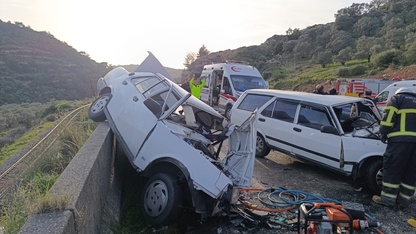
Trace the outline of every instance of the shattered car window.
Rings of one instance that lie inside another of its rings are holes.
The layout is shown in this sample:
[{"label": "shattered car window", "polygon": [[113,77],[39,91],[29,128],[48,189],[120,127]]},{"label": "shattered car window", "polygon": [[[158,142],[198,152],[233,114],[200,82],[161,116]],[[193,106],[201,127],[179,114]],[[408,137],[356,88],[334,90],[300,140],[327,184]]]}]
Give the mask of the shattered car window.
[{"label": "shattered car window", "polygon": [[155,76],[149,77],[136,78],[132,80],[135,86],[139,91],[139,92],[143,94],[146,99],[144,103],[149,110],[157,117],[159,118],[163,113],[176,104],[181,97],[180,94],[176,93],[174,88],[173,90],[171,84],[165,80]]},{"label": "shattered car window", "polygon": [[138,90],[147,98],[147,97],[152,96],[156,93],[160,93],[169,89],[170,88],[170,84],[164,80],[158,77],[154,76],[155,77],[151,77],[137,78],[132,80]]},{"label": "shattered car window", "polygon": [[[156,117],[160,117],[166,111],[167,111],[173,106],[177,103],[180,98],[179,94],[176,93],[172,90],[168,90],[161,93],[156,93],[155,95],[151,96],[144,101],[144,103],[151,111]],[[157,85],[153,87],[158,87],[158,85]],[[154,92],[150,92],[148,93],[152,93]]]}]

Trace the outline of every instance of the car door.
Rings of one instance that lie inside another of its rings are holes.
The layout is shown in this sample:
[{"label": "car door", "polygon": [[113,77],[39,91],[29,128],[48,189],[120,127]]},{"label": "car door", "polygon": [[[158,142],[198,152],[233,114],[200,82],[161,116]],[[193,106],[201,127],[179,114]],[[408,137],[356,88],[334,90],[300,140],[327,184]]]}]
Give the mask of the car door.
[{"label": "car door", "polygon": [[212,105],[211,99],[212,97],[211,87],[212,83],[211,78],[211,74],[207,73],[203,73],[201,76],[203,80],[204,78],[206,82],[204,87],[201,90],[200,100],[201,100],[209,105]]},{"label": "car door", "polygon": [[222,88],[220,91],[219,97],[219,101],[218,103],[219,107],[221,110],[225,110],[227,105],[230,101],[230,99],[232,103],[234,98],[233,89],[231,85],[231,83],[228,77],[224,77],[223,79]]},{"label": "car door", "polygon": [[292,137],[292,133],[294,126],[293,120],[294,121],[298,103],[297,101],[288,100],[284,99],[276,99],[262,110],[258,118],[258,127],[259,131],[263,136],[270,147],[277,150],[291,154],[293,149]]},{"label": "car door", "polygon": [[303,103],[299,105],[299,109],[297,113],[296,122],[292,129],[293,154],[300,158],[327,167],[338,168],[340,167],[341,155],[341,136],[329,133],[325,133],[321,132],[321,127],[330,125],[335,126],[328,109],[324,106]]}]

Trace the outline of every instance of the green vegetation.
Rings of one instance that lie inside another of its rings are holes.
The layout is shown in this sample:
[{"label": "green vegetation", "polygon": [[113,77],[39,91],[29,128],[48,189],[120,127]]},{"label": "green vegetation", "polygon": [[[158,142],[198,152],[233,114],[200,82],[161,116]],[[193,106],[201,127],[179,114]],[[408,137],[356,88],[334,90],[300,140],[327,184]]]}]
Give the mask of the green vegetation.
[{"label": "green vegetation", "polygon": [[93,97],[95,93],[96,81],[107,72],[110,66],[106,63],[98,63],[90,58],[85,52],[77,51],[66,43],[58,40],[47,32],[37,32],[20,22],[4,22],[0,20],[0,39],[2,47],[0,55],[0,98],[0,105],[16,103],[46,102],[52,99],[61,100],[74,100]]},{"label": "green vegetation", "polygon": [[33,141],[38,135],[42,133],[51,126],[52,126],[52,122],[48,122],[36,127],[32,130],[17,140],[12,144],[6,146],[2,148],[0,148],[0,164],[2,163],[9,158],[13,156],[23,148],[27,144]]},{"label": "green vegetation", "polygon": [[55,124],[54,121],[58,119],[65,114],[79,106],[83,105],[86,101],[73,102],[65,101],[51,101],[51,102],[43,104],[38,103],[28,104],[27,103],[20,105],[15,104],[0,106],[0,132],[1,130],[0,139],[0,164],[17,153],[18,152],[29,143],[35,140],[39,136],[40,136]]},{"label": "green vegetation", "polygon": [[252,46],[212,53],[203,47],[209,53],[188,54],[185,59],[186,74],[192,74],[199,71],[204,64],[231,61],[242,61],[258,68],[273,89],[295,85],[301,81],[310,81],[343,77],[355,77],[382,76],[385,69],[398,69],[416,63],[416,0],[374,0],[369,3],[356,3],[348,7],[338,10],[335,15],[335,22],[310,26],[304,29],[290,28],[286,31],[286,35],[274,35],[258,46]]},{"label": "green vegetation", "polygon": [[4,206],[0,218],[0,226],[4,226],[4,232],[10,234],[18,233],[20,229],[24,224],[29,216],[34,213],[38,213],[45,211],[61,210],[66,207],[70,196],[54,199],[49,198],[47,193],[56,180],[78,151],[83,144],[94,130],[97,124],[88,119],[87,112],[85,109],[77,117],[63,132],[55,143],[45,152],[38,158],[22,179],[20,185],[11,202]]}]

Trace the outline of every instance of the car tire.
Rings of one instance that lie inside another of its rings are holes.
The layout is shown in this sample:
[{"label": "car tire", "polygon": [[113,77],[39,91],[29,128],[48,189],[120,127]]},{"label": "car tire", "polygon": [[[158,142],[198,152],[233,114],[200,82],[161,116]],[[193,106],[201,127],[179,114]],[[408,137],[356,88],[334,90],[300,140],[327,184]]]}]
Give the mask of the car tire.
[{"label": "car tire", "polygon": [[145,220],[149,223],[153,225],[165,225],[175,221],[179,214],[182,201],[182,191],[177,180],[172,175],[165,173],[159,173],[152,176],[147,182],[143,188],[141,199],[141,212]]},{"label": "car tire", "polygon": [[258,157],[262,158],[268,155],[270,151],[270,147],[269,149],[264,138],[261,134],[258,133],[257,135],[256,142],[256,157]]},{"label": "car tire", "polygon": [[110,94],[106,93],[97,98],[91,105],[89,108],[88,113],[88,117],[94,121],[95,122],[101,122],[106,120],[106,115],[105,117],[104,109],[106,106],[110,97]]},{"label": "car tire", "polygon": [[377,195],[380,195],[383,176],[383,164],[382,160],[376,160],[369,165],[367,169],[367,184],[370,191],[371,192]]}]

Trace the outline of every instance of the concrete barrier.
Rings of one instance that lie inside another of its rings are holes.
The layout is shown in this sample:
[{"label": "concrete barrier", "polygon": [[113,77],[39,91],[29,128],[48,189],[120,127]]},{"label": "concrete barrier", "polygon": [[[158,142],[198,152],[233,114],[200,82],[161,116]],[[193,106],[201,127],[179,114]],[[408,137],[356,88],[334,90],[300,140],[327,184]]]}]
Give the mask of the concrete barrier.
[{"label": "concrete barrier", "polygon": [[122,163],[120,158],[115,156],[115,147],[114,136],[106,122],[99,124],[94,132],[86,142],[54,184],[49,192],[49,198],[58,200],[62,199],[68,201],[65,209],[46,213],[36,214],[31,216],[20,231],[21,234],[68,233],[112,233],[109,229],[108,221],[118,221],[120,217],[121,187],[122,183],[121,166]]}]

